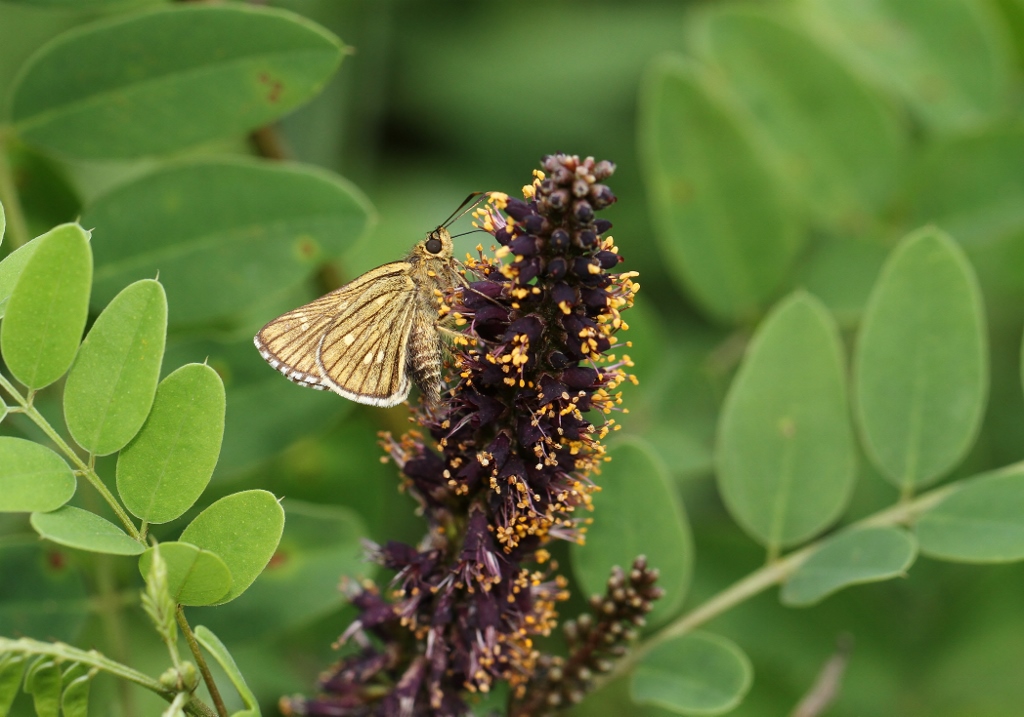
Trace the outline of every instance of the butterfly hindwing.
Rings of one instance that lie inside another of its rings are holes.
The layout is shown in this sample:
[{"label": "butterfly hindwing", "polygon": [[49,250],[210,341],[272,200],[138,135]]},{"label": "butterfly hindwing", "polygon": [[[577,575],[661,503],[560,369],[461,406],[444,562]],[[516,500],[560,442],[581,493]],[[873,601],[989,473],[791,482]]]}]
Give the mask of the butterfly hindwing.
[{"label": "butterfly hindwing", "polygon": [[[261,355],[271,366],[297,384],[320,390],[337,388],[322,376],[317,360],[318,352],[326,333],[333,327],[352,324],[358,317],[367,318],[364,305],[367,298],[383,296],[394,298],[392,292],[405,289],[407,282],[408,264],[403,261],[384,265],[362,275],[346,285],[271,321],[255,336],[254,342]],[[406,280],[399,284],[393,280],[404,276]],[[360,400],[344,392],[345,397],[355,400]]]}]

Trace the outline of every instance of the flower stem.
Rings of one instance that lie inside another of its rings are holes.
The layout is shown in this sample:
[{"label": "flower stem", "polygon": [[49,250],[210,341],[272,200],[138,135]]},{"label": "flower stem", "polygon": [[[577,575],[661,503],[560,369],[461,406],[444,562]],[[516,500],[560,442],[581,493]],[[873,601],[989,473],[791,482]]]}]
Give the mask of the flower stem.
[{"label": "flower stem", "polygon": [[[50,643],[38,641],[28,638],[12,639],[0,637],[0,654],[15,653],[30,655],[47,655],[61,661],[74,662],[98,669],[121,679],[134,683],[159,695],[169,702],[173,702],[178,690],[164,687],[156,680],[127,666],[108,658],[94,650],[85,651],[60,642]],[[217,717],[211,708],[195,696],[184,707],[185,713],[194,717]]]},{"label": "flower stem", "polygon": [[[751,573],[663,628],[639,644],[618,662],[613,670],[598,681],[598,688],[611,681],[626,674],[633,668],[654,648],[668,640],[685,635],[746,600],[755,596],[773,585],[780,584],[796,571],[831,535],[802,548]],[[846,530],[871,527],[891,526],[909,523],[918,515],[934,506],[960,487],[959,482],[932,490],[909,502],[902,502],[850,525]]]},{"label": "flower stem", "polygon": [[178,624],[184,635],[216,708],[219,717],[228,717],[228,712],[200,647],[184,614],[183,607],[179,604],[176,615]]},{"label": "flower stem", "polygon": [[27,398],[23,396],[7,378],[0,373],[0,386],[17,402],[22,412],[31,419],[78,469],[78,472],[86,478],[112,509],[133,539],[140,540],[140,534],[133,522],[117,500],[103,482],[92,466],[86,463],[67,443],[38,411]]},{"label": "flower stem", "polygon": [[6,217],[8,239],[12,249],[16,249],[28,242],[31,238],[26,222],[9,156],[9,138],[6,132],[0,131],[0,201],[3,205]]}]

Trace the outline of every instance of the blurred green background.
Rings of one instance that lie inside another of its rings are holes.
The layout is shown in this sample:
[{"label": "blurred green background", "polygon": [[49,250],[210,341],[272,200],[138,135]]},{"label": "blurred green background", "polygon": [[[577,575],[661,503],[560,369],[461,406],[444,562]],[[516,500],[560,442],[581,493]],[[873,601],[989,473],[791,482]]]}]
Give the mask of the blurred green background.
[{"label": "blurred green background", "polygon": [[[638,270],[643,289],[628,319],[639,387],[627,388],[623,435],[646,437],[668,467],[691,520],[697,556],[689,607],[763,564],[764,554],[726,514],[713,479],[712,449],[719,406],[753,327],[775,300],[801,286],[823,300],[850,338],[886,253],[906,231],[934,221],[962,245],[979,274],[990,323],[992,390],[978,444],[955,476],[1002,466],[1022,458],[1024,420],[1019,365],[1024,292],[1024,128],[1020,120],[1024,39],[1024,0],[798,0],[740,5],[724,2],[523,2],[511,4],[398,0],[298,0],[266,3],[303,14],[337,34],[351,50],[321,94],[276,124],[274,131],[286,158],[339,173],[366,194],[376,220],[340,239],[303,283],[286,288],[260,283],[264,298],[235,315],[175,323],[174,297],[165,373],[184,362],[209,359],[227,383],[228,423],[224,451],[207,500],[241,488],[265,488],[285,497],[292,544],[304,561],[293,573],[263,576],[243,602],[195,613],[229,644],[270,714],[279,694],[308,691],[349,617],[334,587],[340,574],[372,573],[358,558],[357,536],[415,542],[423,532],[410,500],[398,493],[394,467],[380,464],[376,432],[405,429],[404,411],[372,409],[295,387],[264,366],[251,345],[251,334],[270,318],[381,263],[397,259],[473,190],[519,191],[543,154],[568,151],[618,163],[611,185],[620,201],[606,212],[628,270]],[[772,592],[759,596],[710,625],[746,649],[754,664],[755,683],[737,716],[788,715],[844,633],[856,641],[847,677],[830,715],[1018,716],[1024,703],[1024,570],[1019,566],[975,567],[921,559],[907,579],[848,590],[811,609],[783,609]],[[31,235],[82,215],[100,253],[105,226],[87,222],[103,194],[171,161],[258,153],[242,133],[155,158],[110,161],[61,157],[13,137],[7,144]],[[69,29],[158,2],[69,3],[0,1],[0,90],[7,94],[26,59],[47,40]],[[44,575],[36,588],[14,568],[25,553],[8,547],[0,598],[48,591],[77,616],[93,589],[90,577]],[[846,521],[893,503],[898,493],[863,460]],[[638,714],[617,684],[577,709],[578,715]],[[36,635],[101,645],[102,620],[94,615]],[[159,643],[146,629],[128,629],[132,665],[162,664]],[[332,549],[317,550],[318,523],[336,514],[347,521]],[[5,546],[19,546],[27,524],[4,516]],[[140,582],[129,565],[114,576],[125,592]],[[126,620],[142,626],[141,611],[129,605]],[[29,432],[28,426],[8,420],[3,432]],[[459,238],[460,255],[482,235]],[[145,226],[128,240],[146,242]],[[731,270],[717,252],[734,256]],[[209,285],[210,303],[222,289]]]}]

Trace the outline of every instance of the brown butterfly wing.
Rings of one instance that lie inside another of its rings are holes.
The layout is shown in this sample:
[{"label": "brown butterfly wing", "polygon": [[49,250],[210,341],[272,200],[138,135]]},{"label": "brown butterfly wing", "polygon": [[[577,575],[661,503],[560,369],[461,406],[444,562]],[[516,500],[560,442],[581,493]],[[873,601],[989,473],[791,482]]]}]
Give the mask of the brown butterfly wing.
[{"label": "brown butterfly wing", "polygon": [[[392,298],[403,291],[407,291],[409,265],[404,262],[395,262],[367,272],[346,285],[271,321],[256,334],[253,342],[263,358],[273,367],[295,383],[319,390],[336,389],[337,381],[325,380],[318,363],[318,353],[325,336],[332,328],[349,325],[357,318],[372,321],[374,317],[366,312],[366,299],[374,300],[381,296]],[[341,393],[347,397],[359,400],[346,393]],[[401,282],[395,280],[405,277]]]},{"label": "brown butterfly wing", "polygon": [[337,318],[334,324],[323,336],[317,354],[318,367],[323,380],[335,392],[357,402],[384,407],[395,406],[406,399],[410,390],[410,381],[406,370],[409,339],[417,303],[417,295],[411,278],[407,274],[381,278],[359,301]]}]

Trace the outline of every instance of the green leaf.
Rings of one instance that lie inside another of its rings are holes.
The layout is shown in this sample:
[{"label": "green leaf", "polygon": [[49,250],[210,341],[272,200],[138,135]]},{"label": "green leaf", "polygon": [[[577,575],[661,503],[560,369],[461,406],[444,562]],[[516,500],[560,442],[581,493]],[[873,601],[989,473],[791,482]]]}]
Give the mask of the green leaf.
[{"label": "green leaf", "polygon": [[680,61],[666,60],[656,64],[648,76],[641,94],[640,144],[656,227],[669,269],[706,311],[716,318],[733,322],[752,317],[779,288],[801,243],[792,213],[787,210],[776,179],[750,134],[730,108],[716,94],[705,75]]},{"label": "green leaf", "polygon": [[98,309],[128,282],[158,274],[168,294],[171,325],[190,325],[240,316],[272,291],[283,291],[304,281],[326,259],[335,257],[358,240],[368,227],[371,209],[363,195],[347,181],[318,169],[238,159],[194,162],[167,167],[109,191],[86,209],[82,221],[102,232],[103,242],[97,242],[94,309]]},{"label": "green leaf", "polygon": [[872,213],[890,197],[902,170],[904,131],[887,105],[862,80],[811,37],[762,10],[727,8],[710,13],[703,29],[710,57],[723,71],[730,86],[755,119],[770,146],[779,154],[778,166],[812,213],[840,226],[855,229],[870,221]]},{"label": "green leaf", "polygon": [[246,683],[231,654],[217,636],[205,626],[200,625],[195,628],[195,635],[200,644],[210,653],[225,672],[238,692],[246,709],[233,713],[232,717],[261,717],[261,712],[256,698]]},{"label": "green leaf", "polygon": [[809,606],[848,586],[881,581],[904,576],[916,557],[917,545],[912,535],[901,529],[890,527],[876,527],[844,532],[828,540],[804,562],[784,584],[781,591],[781,601],[788,606]]},{"label": "green leaf", "polygon": [[958,464],[975,440],[985,408],[988,388],[988,353],[983,305],[973,270],[957,245],[945,234],[934,228],[924,228],[906,237],[890,254],[870,298],[858,336],[854,364],[857,415],[867,454],[883,475],[906,492],[940,477]]},{"label": "green leaf", "polygon": [[[160,552],[166,564],[167,572],[167,582],[169,593],[176,603],[191,606],[212,604],[224,597],[229,591],[232,581],[231,573],[222,559],[215,554],[181,542],[160,543]],[[152,563],[153,547],[140,555],[139,568],[144,577],[148,574]]]},{"label": "green leaf", "polygon": [[0,715],[7,715],[12,704],[17,695],[26,663],[26,656],[13,653],[8,653],[0,656]]},{"label": "green leaf", "polygon": [[0,423],[8,415],[9,409],[5,402],[0,397]]},{"label": "green leaf", "polygon": [[6,217],[4,208],[2,203],[0,203],[0,245],[3,239],[6,227]]},{"label": "green leaf", "polygon": [[810,538],[838,518],[849,501],[856,473],[856,449],[847,400],[846,372],[841,339],[832,317],[816,298],[798,291],[777,306],[754,334],[740,369],[729,390],[721,414],[716,451],[719,487],[730,514],[752,536],[776,554],[781,548]]},{"label": "green leaf", "polygon": [[269,565],[245,593],[229,605],[192,612],[195,619],[209,626],[225,639],[237,643],[266,640],[270,636],[308,624],[340,609],[347,601],[337,588],[339,578],[348,577],[354,579],[366,576],[369,570],[360,540],[368,532],[356,513],[346,508],[308,503],[285,499],[284,506],[287,520],[280,543]]},{"label": "green leaf", "polygon": [[983,474],[967,482],[937,505],[921,515],[914,526],[922,553],[934,558],[966,563],[997,563],[1024,560],[1024,466],[1018,464],[1007,468]]},{"label": "green leaf", "polygon": [[693,633],[661,643],[643,657],[633,674],[631,682],[631,696],[636,703],[660,707],[676,714],[689,715],[716,715],[726,713],[738,706],[751,686],[753,673],[749,659],[734,643],[722,637],[706,633]]},{"label": "green leaf", "polygon": [[10,106],[15,129],[23,139],[59,153],[86,159],[118,159],[165,153],[267,124],[313,97],[334,72],[344,54],[341,41],[316,24],[285,11],[234,5],[163,8],[102,21],[64,33],[42,47],[27,61],[13,87]]},{"label": "green leaf", "polygon": [[34,707],[37,717],[59,717],[61,689],[61,672],[59,667],[53,659],[47,656],[40,656],[29,667],[25,676],[24,691],[32,696]]},{"label": "green leaf", "polygon": [[120,555],[137,555],[145,551],[145,545],[133,539],[112,523],[91,512],[71,506],[65,506],[55,511],[32,513],[30,519],[31,525],[42,537],[59,544],[91,552]]},{"label": "green leaf", "polygon": [[986,5],[966,0],[941,0],[925,3],[907,2],[903,0],[879,0],[871,3],[829,0],[811,0],[803,4],[810,8],[811,22],[832,50],[839,53],[859,72],[868,75],[872,81],[902,96],[928,124],[941,131],[955,131],[981,125],[1008,108],[1011,89],[1012,53],[994,16]]},{"label": "green leaf", "polygon": [[4,635],[24,635],[41,639],[71,642],[76,639],[90,613],[90,604],[81,572],[71,565],[66,552],[50,544],[43,543],[34,537],[8,539],[0,547],[0,575],[18,575],[18,580],[0,580],[0,621]]},{"label": "green leaf", "polygon": [[104,455],[120,450],[138,433],[150,411],[156,391],[164,349],[167,320],[167,302],[162,286],[154,280],[142,280],[127,287],[115,297],[97,319],[80,347],[65,384],[64,407],[68,428],[75,441],[90,453]]},{"label": "green leaf", "polygon": [[19,277],[25,265],[38,247],[40,242],[46,235],[43,235],[32,240],[15,250],[0,262],[0,319],[5,315],[10,296]]},{"label": "green leaf", "polygon": [[573,570],[586,593],[604,595],[611,568],[616,565],[628,572],[636,556],[646,555],[649,565],[660,571],[659,586],[665,590],[665,596],[657,601],[649,617],[651,623],[662,622],[674,613],[686,595],[692,573],[693,559],[692,537],[686,515],[669,479],[667,470],[650,447],[642,439],[630,438],[617,443],[611,453],[612,461],[602,468],[601,490],[593,495],[595,520],[586,533],[586,545],[572,545]]},{"label": "green leaf", "polygon": [[135,515],[153,523],[164,523],[180,516],[193,505],[205,489],[216,465],[224,429],[225,397],[222,381],[213,369],[203,364],[188,364],[168,375],[158,386],[152,409],[140,432],[119,454],[116,471],[117,489],[126,507]]},{"label": "green leaf", "polygon": [[61,457],[46,447],[31,441],[12,437],[0,436],[0,484],[3,488],[0,492],[0,512],[23,512],[55,510],[69,501],[75,492],[76,482],[73,472]]},{"label": "green leaf", "polygon": [[89,234],[77,224],[67,224],[56,228],[43,237],[23,268],[8,302],[4,319],[0,327],[0,349],[11,373],[22,383],[32,389],[42,388],[57,380],[70,367],[79,345],[87,317],[92,273],[92,257],[89,245]]},{"label": "green leaf", "polygon": [[75,678],[64,688],[61,700],[61,708],[63,717],[88,717],[89,692],[93,676],[92,674],[85,674]]},{"label": "green leaf", "polygon": [[229,602],[244,592],[260,574],[273,556],[281,538],[284,524],[284,511],[271,493],[260,490],[250,490],[229,495],[215,502],[199,514],[182,532],[180,540],[216,554],[223,559],[231,572],[232,584],[227,594],[218,604]]}]

